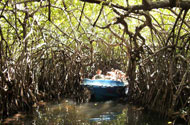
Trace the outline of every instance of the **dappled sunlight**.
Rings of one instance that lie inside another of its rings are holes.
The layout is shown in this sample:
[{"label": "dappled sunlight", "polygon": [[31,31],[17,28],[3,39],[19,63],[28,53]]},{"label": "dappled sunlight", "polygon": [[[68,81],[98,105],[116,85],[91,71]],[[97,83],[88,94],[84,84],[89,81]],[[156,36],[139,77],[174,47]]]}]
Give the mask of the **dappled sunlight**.
[{"label": "dappled sunlight", "polygon": [[[19,112],[30,112],[36,110],[40,107],[44,107],[48,102],[57,101],[67,98],[73,99],[76,104],[90,102],[91,94],[88,90],[81,85],[84,78],[90,78],[99,69],[105,72],[112,68],[119,69],[127,74],[129,88],[122,102],[131,102],[145,108],[149,111],[153,111],[163,118],[170,118],[172,123],[180,121],[183,123],[190,123],[190,84],[190,41],[189,43],[190,36],[189,32],[190,26],[189,19],[190,13],[188,9],[190,8],[190,1],[186,0],[147,0],[108,0],[10,0],[0,0],[0,121],[10,117],[7,121],[11,121],[21,116]],[[66,115],[71,110],[70,123],[75,116],[77,111],[68,105],[66,109],[63,109]],[[56,107],[47,109],[58,112],[61,107]],[[44,113],[38,112],[41,118]],[[54,119],[49,113],[47,116]],[[107,108],[105,104],[102,108]],[[58,120],[62,120],[62,116]]]}]

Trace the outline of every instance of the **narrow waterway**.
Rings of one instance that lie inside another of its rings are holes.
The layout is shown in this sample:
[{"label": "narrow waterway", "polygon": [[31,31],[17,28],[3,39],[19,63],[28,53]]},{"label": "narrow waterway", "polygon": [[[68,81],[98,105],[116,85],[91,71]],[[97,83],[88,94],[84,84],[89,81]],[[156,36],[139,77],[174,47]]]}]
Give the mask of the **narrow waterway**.
[{"label": "narrow waterway", "polygon": [[167,121],[159,119],[159,117],[142,112],[142,108],[138,108],[127,104],[122,104],[114,101],[98,102],[93,102],[80,104],[76,104],[76,103],[70,100],[64,100],[61,102],[57,103],[55,102],[50,104],[46,104],[44,107],[39,109],[32,113],[27,114],[21,113],[16,114],[12,117],[5,120],[4,123],[12,124],[41,125],[167,125]]}]

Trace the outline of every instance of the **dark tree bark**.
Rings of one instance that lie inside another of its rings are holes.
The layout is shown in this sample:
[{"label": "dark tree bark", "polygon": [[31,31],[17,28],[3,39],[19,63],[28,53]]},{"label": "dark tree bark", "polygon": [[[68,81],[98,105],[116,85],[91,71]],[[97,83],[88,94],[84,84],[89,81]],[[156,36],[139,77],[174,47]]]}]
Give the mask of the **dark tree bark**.
[{"label": "dark tree bark", "polygon": [[79,0],[81,1],[90,3],[94,3],[101,4],[99,3],[106,1],[104,0]]},{"label": "dark tree bark", "polygon": [[[178,1],[177,5],[176,2],[176,0],[163,1],[153,2],[147,2],[147,0],[143,0],[143,4],[139,5],[136,5],[124,7],[123,5],[115,4],[111,2],[108,2],[104,0],[79,0],[81,1],[90,3],[94,3],[101,4],[99,3],[103,2],[103,5],[110,6],[120,9],[128,11],[131,10],[129,11],[140,10],[149,10],[161,8],[176,7],[180,8],[189,9],[190,7],[190,1]],[[148,8],[147,6],[148,4]]]},{"label": "dark tree bark", "polygon": [[176,5],[176,0],[169,0],[170,5],[171,7],[175,7]]}]

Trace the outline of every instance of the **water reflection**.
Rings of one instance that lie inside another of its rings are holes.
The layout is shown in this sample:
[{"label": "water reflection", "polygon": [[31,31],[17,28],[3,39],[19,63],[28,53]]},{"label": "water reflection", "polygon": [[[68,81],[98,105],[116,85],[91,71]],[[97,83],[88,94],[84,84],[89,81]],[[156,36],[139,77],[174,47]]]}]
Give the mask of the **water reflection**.
[{"label": "water reflection", "polygon": [[144,114],[140,108],[136,108],[132,106],[127,105],[112,101],[102,102],[95,102],[80,104],[76,104],[75,102],[68,100],[64,100],[63,102],[55,104],[48,104],[43,108],[39,109],[35,112],[30,114],[24,115],[25,117],[14,119],[16,120],[9,121],[9,123],[25,124],[42,125],[50,124],[53,125],[101,125],[99,124],[108,125],[162,125],[168,123],[157,118],[151,117],[147,117],[148,115]]}]

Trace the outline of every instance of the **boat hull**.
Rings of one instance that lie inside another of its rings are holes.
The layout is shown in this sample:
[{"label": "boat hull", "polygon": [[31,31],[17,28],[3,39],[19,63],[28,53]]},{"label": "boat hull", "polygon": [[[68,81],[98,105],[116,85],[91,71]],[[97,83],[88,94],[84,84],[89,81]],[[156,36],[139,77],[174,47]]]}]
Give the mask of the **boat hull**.
[{"label": "boat hull", "polygon": [[82,85],[86,87],[90,90],[91,94],[92,100],[98,101],[109,100],[121,98],[123,96],[124,96],[126,86],[123,82],[110,80],[91,80],[85,79]]}]

